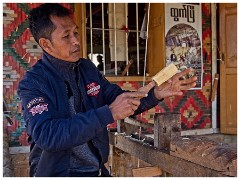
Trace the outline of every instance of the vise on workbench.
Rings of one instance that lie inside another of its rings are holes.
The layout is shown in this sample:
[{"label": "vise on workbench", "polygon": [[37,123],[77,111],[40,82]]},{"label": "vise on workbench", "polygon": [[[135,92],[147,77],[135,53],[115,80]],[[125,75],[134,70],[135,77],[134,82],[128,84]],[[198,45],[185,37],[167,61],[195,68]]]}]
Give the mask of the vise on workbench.
[{"label": "vise on workbench", "polygon": [[169,152],[170,148],[171,139],[177,136],[181,136],[181,128],[180,113],[156,113],[154,117],[154,147],[159,148],[157,149],[165,150]]}]

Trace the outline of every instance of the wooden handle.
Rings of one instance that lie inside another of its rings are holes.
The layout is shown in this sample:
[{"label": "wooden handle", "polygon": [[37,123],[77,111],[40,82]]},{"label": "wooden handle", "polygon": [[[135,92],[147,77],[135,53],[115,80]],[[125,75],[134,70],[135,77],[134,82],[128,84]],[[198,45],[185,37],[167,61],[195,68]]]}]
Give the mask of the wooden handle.
[{"label": "wooden handle", "polygon": [[211,97],[211,101],[214,101],[217,90],[219,75],[220,74],[215,74],[215,78],[214,78],[212,90]]},{"label": "wooden handle", "polygon": [[125,68],[121,75],[124,76],[125,76],[128,70],[133,62],[133,60],[130,60],[128,64]]},{"label": "wooden handle", "polygon": [[171,64],[164,68],[154,76],[153,77],[152,79],[155,81],[158,86],[160,85],[169,79],[177,73],[178,71],[177,67],[172,63]]}]

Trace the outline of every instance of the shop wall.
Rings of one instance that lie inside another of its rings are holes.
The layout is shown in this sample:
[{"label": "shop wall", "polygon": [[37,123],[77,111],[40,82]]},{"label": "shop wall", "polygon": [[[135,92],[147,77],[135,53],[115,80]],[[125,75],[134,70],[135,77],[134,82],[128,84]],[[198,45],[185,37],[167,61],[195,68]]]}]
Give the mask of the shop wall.
[{"label": "shop wall", "polygon": [[[206,129],[212,127],[211,112],[211,102],[210,97],[212,80],[211,71],[211,65],[212,61],[211,60],[212,56],[211,47],[211,9],[210,4],[202,3],[202,39],[203,71],[203,82],[202,89],[196,90],[183,91],[183,95],[164,99],[159,105],[137,116],[136,119],[144,122],[153,121],[155,113],[162,113],[166,112],[181,113],[181,126],[182,130]],[[129,90],[136,90],[142,86],[142,82],[118,82],[117,84],[124,89]]]},{"label": "shop wall", "polygon": [[[42,50],[34,40],[28,28],[28,22],[27,15],[31,9],[40,5],[39,3],[3,3],[3,97],[6,103],[9,110],[9,115],[13,123],[12,125],[4,119],[4,128],[9,136],[9,146],[28,146],[27,138],[25,123],[23,119],[21,109],[22,109],[20,101],[17,92],[18,84],[28,69],[40,59],[41,57]],[[68,8],[73,8],[72,4],[62,4]]]},{"label": "shop wall", "polygon": [[[22,117],[21,104],[17,92],[18,84],[28,69],[40,59],[42,51],[33,38],[28,28],[28,24],[27,15],[32,8],[37,6],[40,4],[32,3],[3,3],[3,97],[10,111],[10,116],[13,123],[11,126],[7,121],[4,121],[4,126],[10,139],[9,146],[28,146],[25,123]],[[147,121],[153,120],[153,117],[156,112],[176,112],[181,113],[182,130],[185,130],[211,128],[211,102],[210,100],[211,84],[211,23],[210,4],[202,4],[202,24],[203,64],[204,71],[203,78],[203,88],[199,90],[184,91],[183,95],[165,99],[154,108],[147,111],[136,117],[138,120],[146,122]],[[142,86],[142,82],[118,82],[117,84],[124,89],[135,90]],[[72,4],[65,4],[63,5],[69,8],[73,8]]]}]

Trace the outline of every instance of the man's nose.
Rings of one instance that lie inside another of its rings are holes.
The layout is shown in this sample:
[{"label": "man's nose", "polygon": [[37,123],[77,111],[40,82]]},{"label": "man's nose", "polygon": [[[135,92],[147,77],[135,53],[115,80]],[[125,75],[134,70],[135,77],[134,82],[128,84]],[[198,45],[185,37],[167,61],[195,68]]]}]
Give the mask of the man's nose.
[{"label": "man's nose", "polygon": [[80,45],[80,39],[77,37],[73,35],[71,39],[72,44],[75,45]]}]

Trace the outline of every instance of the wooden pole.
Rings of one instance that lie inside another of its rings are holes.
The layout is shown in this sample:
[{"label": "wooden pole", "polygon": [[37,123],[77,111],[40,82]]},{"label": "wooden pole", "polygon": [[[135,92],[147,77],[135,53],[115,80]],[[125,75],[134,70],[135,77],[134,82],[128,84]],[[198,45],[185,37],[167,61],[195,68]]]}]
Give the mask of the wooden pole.
[{"label": "wooden pole", "polygon": [[81,39],[80,43],[81,43],[80,47],[81,49],[81,53],[80,51],[81,57],[86,58],[87,56],[87,48],[86,29],[86,4],[84,3],[74,3],[74,8],[75,22],[78,27],[79,27],[78,31]]}]

